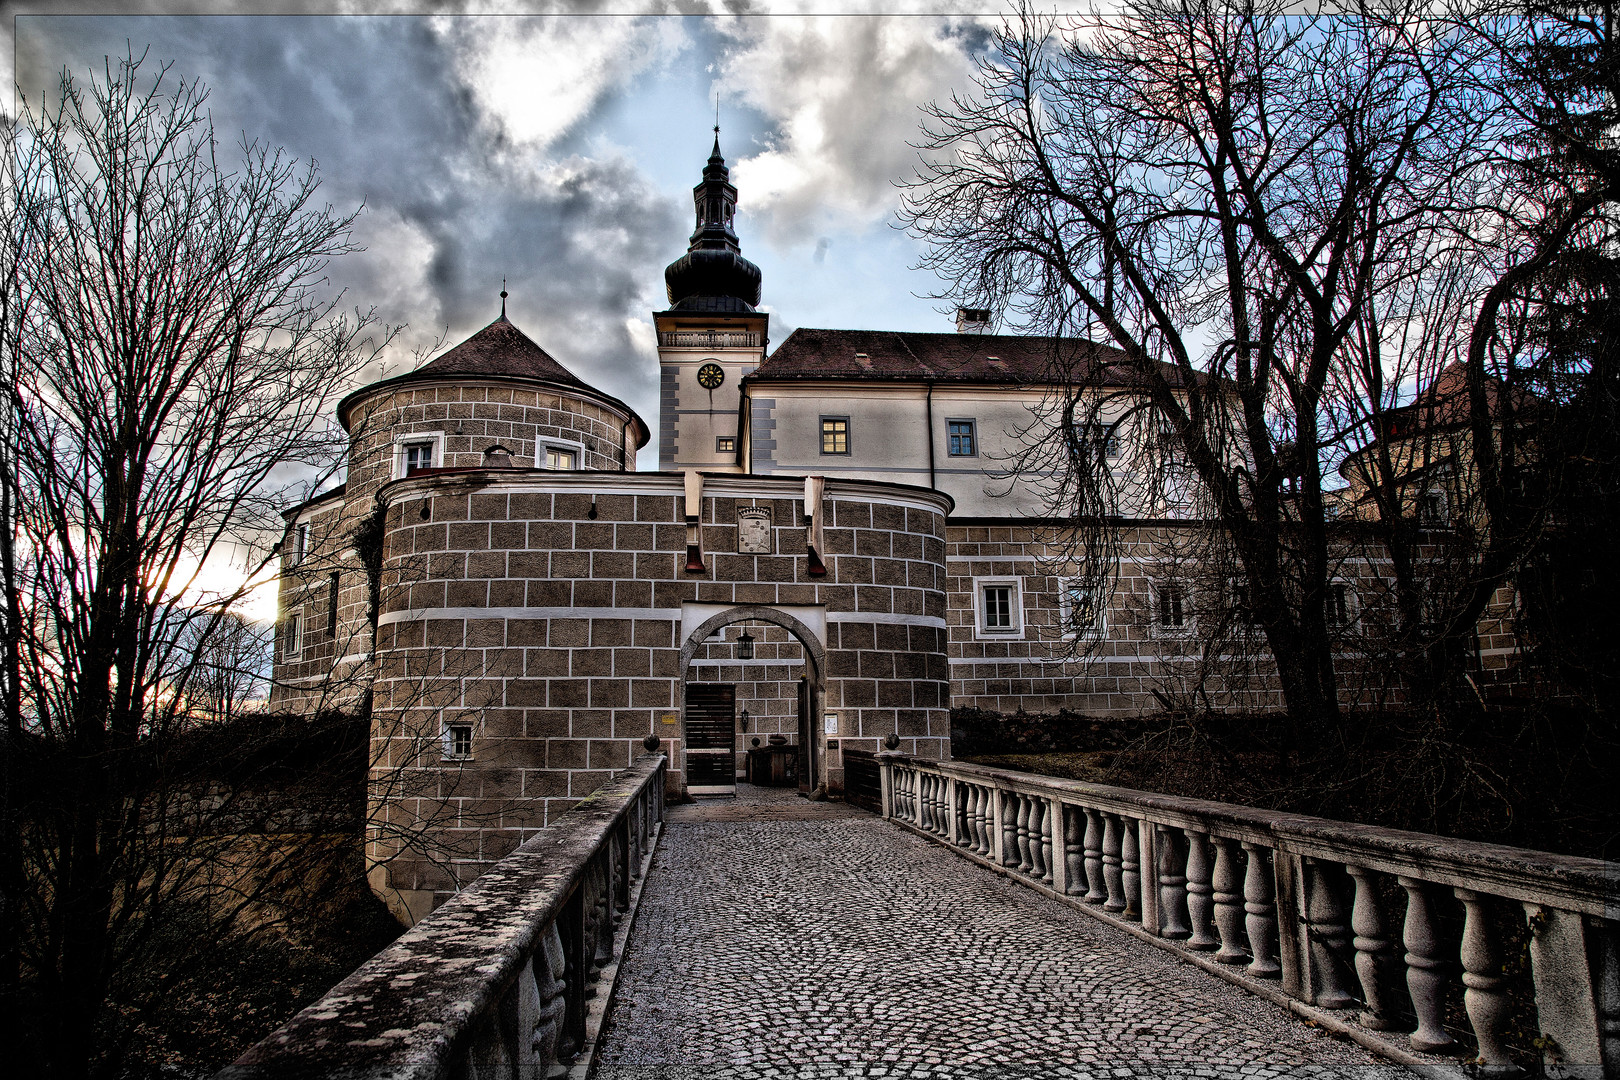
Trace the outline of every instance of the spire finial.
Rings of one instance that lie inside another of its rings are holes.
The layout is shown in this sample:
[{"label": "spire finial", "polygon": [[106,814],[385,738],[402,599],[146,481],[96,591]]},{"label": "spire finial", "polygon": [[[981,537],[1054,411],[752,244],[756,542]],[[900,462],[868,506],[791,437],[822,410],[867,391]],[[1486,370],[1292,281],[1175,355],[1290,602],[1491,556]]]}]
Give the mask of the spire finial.
[{"label": "spire finial", "polygon": [[720,130],[719,118],[720,112],[720,93],[717,89],[716,94],[716,109],[714,131],[717,137]]},{"label": "spire finial", "polygon": [[506,280],[504,277],[502,283],[503,287],[500,293],[501,303],[501,309],[500,318],[506,318],[506,301],[508,294],[506,287]]}]

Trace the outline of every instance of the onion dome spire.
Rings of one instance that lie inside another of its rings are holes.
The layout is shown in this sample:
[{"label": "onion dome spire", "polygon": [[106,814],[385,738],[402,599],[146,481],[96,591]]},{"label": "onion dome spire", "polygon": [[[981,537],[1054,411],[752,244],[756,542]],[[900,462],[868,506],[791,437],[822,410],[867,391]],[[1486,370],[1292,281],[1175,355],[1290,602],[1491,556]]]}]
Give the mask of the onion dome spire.
[{"label": "onion dome spire", "polygon": [[669,265],[665,273],[668,295],[673,310],[739,311],[751,312],[759,301],[762,276],[758,267],[740,255],[740,244],[732,227],[738,191],[729,181],[729,172],[719,146],[717,124],[712,152],[702,172],[702,181],[692,189],[697,220],[686,254]]}]

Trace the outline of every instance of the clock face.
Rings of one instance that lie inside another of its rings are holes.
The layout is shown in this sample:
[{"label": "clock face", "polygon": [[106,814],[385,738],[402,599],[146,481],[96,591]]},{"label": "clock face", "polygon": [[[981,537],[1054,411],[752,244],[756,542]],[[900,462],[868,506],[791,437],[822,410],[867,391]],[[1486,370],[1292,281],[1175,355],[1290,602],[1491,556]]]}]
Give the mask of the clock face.
[{"label": "clock face", "polygon": [[717,364],[710,362],[702,365],[697,372],[697,380],[702,387],[709,390],[713,390],[717,388],[723,383],[725,376],[723,369]]}]

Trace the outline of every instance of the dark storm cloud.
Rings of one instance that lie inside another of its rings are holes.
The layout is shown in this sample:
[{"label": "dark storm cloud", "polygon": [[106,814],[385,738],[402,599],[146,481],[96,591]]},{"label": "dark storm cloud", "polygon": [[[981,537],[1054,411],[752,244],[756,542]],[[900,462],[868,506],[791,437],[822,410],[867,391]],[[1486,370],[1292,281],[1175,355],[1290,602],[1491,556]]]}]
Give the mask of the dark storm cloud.
[{"label": "dark storm cloud", "polygon": [[625,321],[662,305],[661,268],[682,249],[682,218],[676,197],[653,190],[632,162],[613,155],[595,159],[569,152],[567,139],[545,149],[514,146],[484,119],[442,35],[426,19],[381,17],[83,19],[30,17],[18,22],[18,84],[29,89],[50,86],[63,65],[82,77],[106,55],[150,47],[149,66],[173,60],[173,73],[210,85],[212,116],[222,143],[243,134],[319,162],[324,197],[341,210],[366,204],[355,235],[369,250],[333,264],[331,279],[347,289],[346,302],[376,308],[385,320],[412,324],[408,340],[420,344],[449,328],[451,345],[496,316],[501,279],[507,278],[512,319],[584,379],[626,399],[653,418],[653,364],[634,344]]}]

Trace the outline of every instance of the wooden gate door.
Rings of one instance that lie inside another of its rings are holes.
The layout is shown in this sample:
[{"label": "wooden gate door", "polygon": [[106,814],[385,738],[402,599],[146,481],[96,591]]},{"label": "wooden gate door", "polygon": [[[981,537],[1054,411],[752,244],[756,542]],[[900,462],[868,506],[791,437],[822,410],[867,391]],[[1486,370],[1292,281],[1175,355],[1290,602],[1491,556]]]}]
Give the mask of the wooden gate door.
[{"label": "wooden gate door", "polygon": [[685,691],[686,774],[688,790],[693,795],[735,795],[735,686],[728,684],[699,684],[687,684]]},{"label": "wooden gate door", "polygon": [[815,750],[816,746],[816,734],[813,717],[810,685],[806,677],[801,676],[798,682],[796,703],[798,739],[798,784],[800,792],[811,792],[816,786]]}]

